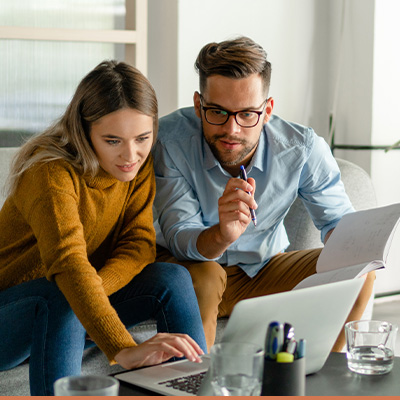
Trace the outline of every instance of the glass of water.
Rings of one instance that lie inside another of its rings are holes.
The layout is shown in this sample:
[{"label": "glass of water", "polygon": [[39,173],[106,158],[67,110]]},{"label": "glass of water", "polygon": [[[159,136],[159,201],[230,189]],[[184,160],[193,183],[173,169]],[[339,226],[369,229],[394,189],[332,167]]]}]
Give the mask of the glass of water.
[{"label": "glass of water", "polygon": [[211,382],[215,396],[258,396],[261,392],[261,387],[263,370],[264,352],[260,347],[249,343],[220,343],[214,345],[211,349],[211,364],[210,368],[211,376]]},{"label": "glass of water", "polygon": [[369,375],[378,375],[388,373],[393,369],[396,334],[398,329],[397,325],[384,321],[366,321],[353,321],[346,324],[345,329],[347,345],[347,356],[348,368],[352,371],[360,374]]},{"label": "glass of water", "polygon": [[54,388],[55,396],[118,396],[119,390],[119,381],[113,377],[107,376],[70,376],[61,378],[55,381]]}]

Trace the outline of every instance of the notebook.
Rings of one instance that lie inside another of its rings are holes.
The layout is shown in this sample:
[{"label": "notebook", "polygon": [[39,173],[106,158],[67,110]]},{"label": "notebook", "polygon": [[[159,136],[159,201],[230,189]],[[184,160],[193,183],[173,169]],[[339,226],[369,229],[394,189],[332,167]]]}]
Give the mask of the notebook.
[{"label": "notebook", "polygon": [[[364,279],[354,279],[249,299],[240,301],[234,308],[223,333],[221,341],[226,342],[249,342],[264,347],[265,338],[269,321],[289,322],[294,326],[296,339],[306,339],[306,374],[313,374],[322,368],[364,283]],[[116,379],[165,395],[212,395],[211,383],[206,373],[210,364],[210,355],[203,355],[201,364],[183,360],[115,374]]]}]

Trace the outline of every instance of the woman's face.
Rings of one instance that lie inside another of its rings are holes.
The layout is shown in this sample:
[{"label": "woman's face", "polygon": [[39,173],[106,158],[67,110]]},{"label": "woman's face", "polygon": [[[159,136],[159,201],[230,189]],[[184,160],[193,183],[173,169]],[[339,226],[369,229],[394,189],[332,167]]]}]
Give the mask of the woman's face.
[{"label": "woman's face", "polygon": [[119,180],[124,182],[131,181],[136,175],[140,167],[142,166],[150,152],[153,141],[153,118],[133,109],[125,108],[106,115],[91,124],[90,136],[93,148],[97,156],[100,166],[107,172]]}]

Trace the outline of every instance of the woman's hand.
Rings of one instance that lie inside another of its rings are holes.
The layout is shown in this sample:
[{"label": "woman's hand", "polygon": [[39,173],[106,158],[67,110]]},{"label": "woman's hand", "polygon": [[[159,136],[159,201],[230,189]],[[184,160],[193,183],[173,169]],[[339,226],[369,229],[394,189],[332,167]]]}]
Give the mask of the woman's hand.
[{"label": "woman's hand", "polygon": [[123,349],[115,356],[115,360],[123,367],[126,369],[130,369],[159,364],[168,360],[173,357],[184,357],[193,362],[201,362],[199,355],[205,354],[198,345],[192,338],[185,334],[177,334],[159,333],[137,346]]}]

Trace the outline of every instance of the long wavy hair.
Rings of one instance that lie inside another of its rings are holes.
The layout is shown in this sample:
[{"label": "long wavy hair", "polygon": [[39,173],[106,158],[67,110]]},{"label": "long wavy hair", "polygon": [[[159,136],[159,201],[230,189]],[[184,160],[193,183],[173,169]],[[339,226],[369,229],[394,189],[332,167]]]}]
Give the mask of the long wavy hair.
[{"label": "long wavy hair", "polygon": [[76,91],[63,116],[53,125],[41,133],[29,139],[19,150],[13,160],[6,188],[7,194],[12,194],[15,190],[23,173],[38,162],[47,162],[62,159],[72,164],[80,173],[95,176],[99,169],[99,163],[91,144],[90,135],[91,124],[105,115],[124,108],[131,108],[153,118],[153,143],[155,142],[158,126],[158,106],[155,92],[151,84],[141,72],[127,63],[112,60],[102,62],[84,77],[77,87]]}]

